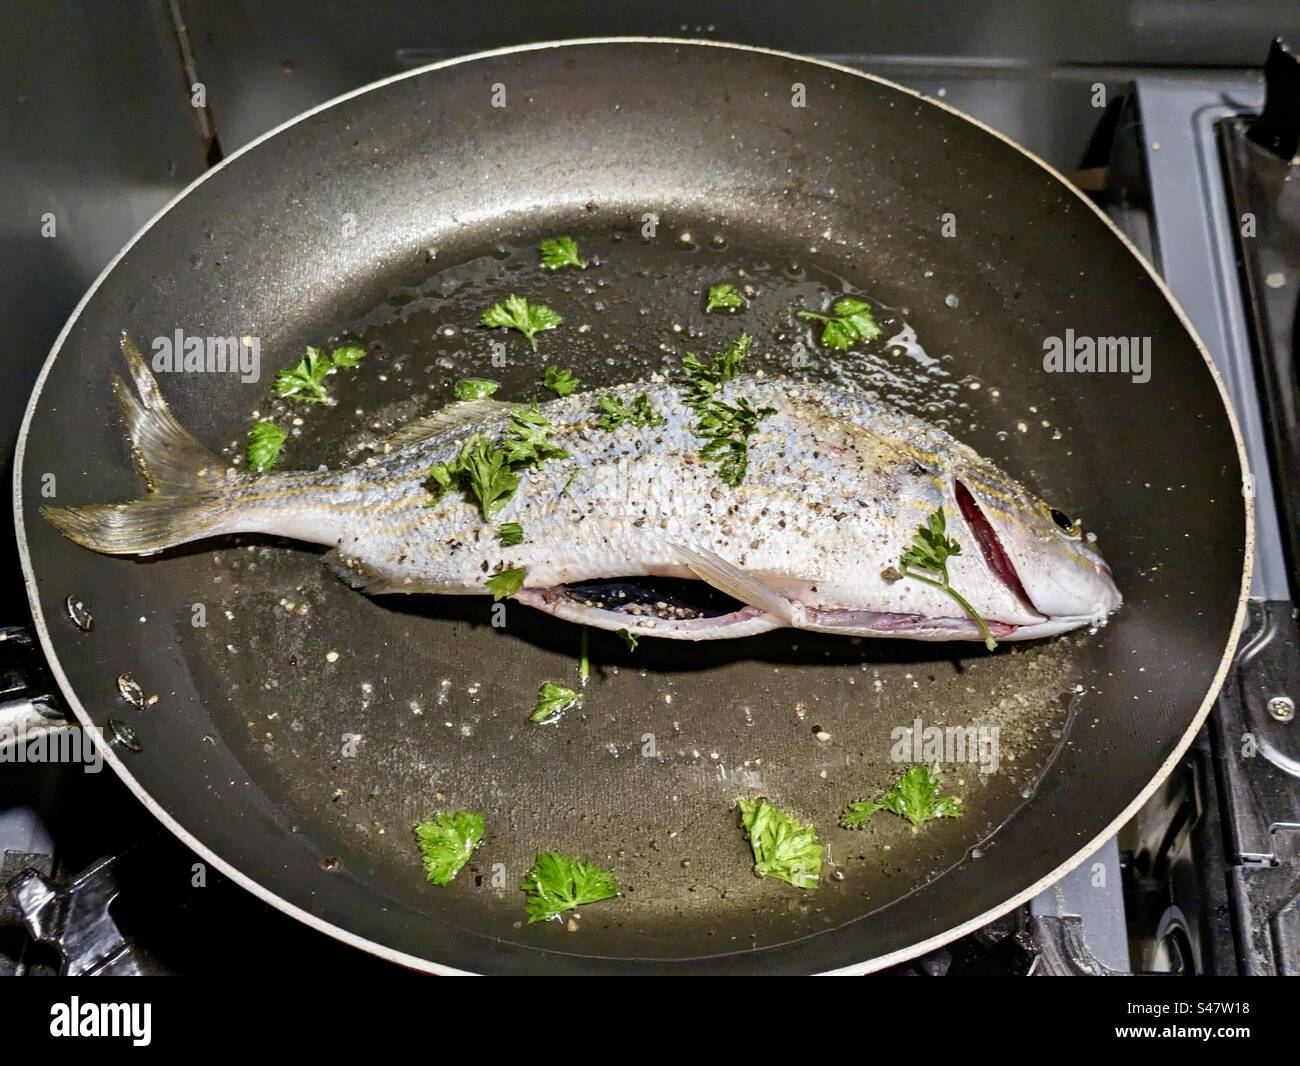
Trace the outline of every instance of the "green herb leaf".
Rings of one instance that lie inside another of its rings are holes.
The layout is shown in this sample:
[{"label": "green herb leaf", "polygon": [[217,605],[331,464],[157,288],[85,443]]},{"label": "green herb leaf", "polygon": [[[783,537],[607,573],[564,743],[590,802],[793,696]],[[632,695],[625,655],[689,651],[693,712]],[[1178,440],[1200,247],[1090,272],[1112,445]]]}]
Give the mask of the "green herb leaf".
[{"label": "green herb leaf", "polygon": [[570,235],[543,240],[538,246],[541,256],[541,266],[545,269],[554,270],[569,266],[585,269],[588,264],[579,257],[577,242]]},{"label": "green herb leaf", "polygon": [[545,681],[539,688],[537,702],[530,716],[530,721],[537,724],[544,724],[552,721],[579,701],[579,694],[571,688]]},{"label": "green herb leaf", "polygon": [[752,342],[748,334],[741,334],[734,343],[716,354],[707,365],[693,353],[687,353],[682,362],[688,379],[685,403],[698,415],[693,432],[706,443],[701,448],[701,458],[718,463],[718,473],[730,487],[739,487],[747,473],[749,439],[756,430],[759,420],[776,412],[770,407],[755,409],[747,399],[741,397],[734,406],[716,398],[715,393],[722,385],[738,376],[748,355]]},{"label": "green herb leaf", "polygon": [[929,820],[946,817],[959,817],[962,813],[962,801],[956,796],[941,796],[939,780],[925,765],[914,765],[905,770],[891,789],[877,802],[860,801],[849,804],[841,818],[841,824],[850,829],[862,825],[876,812],[883,809],[905,818],[915,827],[919,827]]},{"label": "green herb leaf", "polygon": [[881,335],[881,329],[875,320],[867,303],[854,297],[842,297],[834,303],[831,315],[802,310],[796,313],[804,319],[824,323],[820,340],[821,345],[841,350],[848,350],[858,341],[870,343]]},{"label": "green herb leaf", "polygon": [[557,327],[563,321],[562,317],[547,306],[540,304],[530,305],[526,299],[512,294],[504,302],[496,304],[482,314],[481,323],[490,328],[503,328],[514,329],[524,334],[533,350],[537,350],[536,333]]},{"label": "green herb leaf", "polygon": [[323,385],[324,379],[335,369],[331,357],[314,347],[308,347],[304,359],[290,369],[278,372],[274,385],[275,395],[282,397],[296,397],[306,402],[319,404],[328,402],[328,395]]},{"label": "green herb leaf", "polygon": [[731,345],[714,355],[709,363],[705,363],[694,353],[688,352],[683,360],[683,367],[688,379],[687,393],[685,399],[686,404],[698,413],[709,401],[716,390],[723,384],[739,375],[752,346],[752,338],[743,332]]},{"label": "green herb leaf", "polygon": [[526,571],[525,567],[516,567],[503,570],[487,578],[485,582],[486,586],[492,593],[495,602],[514,596],[523,587]]},{"label": "green herb leaf", "polygon": [[946,520],[944,511],[942,506],[929,516],[927,523],[919,526],[912,545],[903,552],[900,558],[900,570],[903,575],[942,590],[952,598],[978,626],[989,651],[996,649],[997,644],[984,620],[966,599],[951,586],[948,573],[947,559],[961,555],[960,543],[946,536]]},{"label": "green herb leaf", "polygon": [[645,428],[664,424],[665,420],[653,407],[647,393],[642,393],[629,404],[625,404],[610,393],[598,397],[596,402],[603,415],[597,419],[597,425],[606,430],[614,430],[624,424]]},{"label": "green herb leaf", "polygon": [[249,469],[261,473],[274,466],[287,439],[287,432],[270,420],[263,419],[254,424],[249,430],[247,448],[247,458]]},{"label": "green herb leaf", "polygon": [[499,387],[499,383],[488,379],[476,378],[466,378],[457,382],[454,388],[456,398],[461,401],[471,401],[489,397],[495,393]]},{"label": "green herb leaf", "polygon": [[755,862],[755,873],[761,877],[774,877],[799,888],[813,888],[819,880],[823,857],[823,847],[813,827],[800,822],[794,815],[772,804],[765,797],[753,800],[739,799],[737,803],[743,829],[750,842]]},{"label": "green herb leaf", "polygon": [[367,354],[366,350],[362,347],[354,345],[336,347],[331,353],[330,357],[335,366],[350,368],[356,367]]},{"label": "green herb leaf", "polygon": [[548,365],[545,370],[543,383],[545,388],[553,392],[560,397],[567,397],[576,390],[580,382],[569,370],[559,368],[553,365]]},{"label": "green herb leaf", "polygon": [[530,924],[558,917],[565,912],[579,906],[611,898],[618,894],[619,886],[612,874],[597,866],[584,863],[572,857],[556,852],[538,854],[534,865],[525,876],[522,887],[527,897],[526,906]]},{"label": "green herb leaf", "polygon": [[864,801],[854,801],[847,806],[841,817],[841,825],[846,828],[856,828],[866,823],[873,814],[883,808],[883,803]]},{"label": "green herb leaf", "polygon": [[[484,521],[491,521],[513,496],[521,480],[521,476],[510,468],[506,453],[486,438],[476,434],[466,442],[457,460],[458,473],[467,481],[469,489],[478,501]],[[439,476],[435,465],[429,475],[437,481]]]},{"label": "green herb leaf", "polygon": [[524,533],[522,525],[517,522],[509,522],[501,525],[498,530],[499,543],[503,546],[515,546],[524,542]]},{"label": "green herb leaf", "polygon": [[618,634],[626,643],[629,652],[635,652],[639,642],[637,637],[628,628],[622,628],[618,630]]},{"label": "green herb leaf", "polygon": [[776,412],[773,407],[753,408],[748,399],[742,397],[733,405],[712,399],[704,408],[695,425],[695,434],[706,441],[700,450],[701,458],[718,464],[718,474],[726,484],[734,488],[743,482],[747,472],[749,439],[756,431],[759,420]]},{"label": "green herb leaf", "polygon": [[556,430],[534,402],[530,407],[520,407],[515,409],[503,434],[502,446],[509,462],[526,466],[538,465],[547,460],[566,458],[568,453],[547,438]]},{"label": "green herb leaf", "polygon": [[414,828],[418,843],[422,853],[427,879],[435,885],[446,885],[452,880],[469,859],[483,838],[485,826],[484,814],[461,810],[454,813],[440,812],[431,819],[419,822]]},{"label": "green herb leaf", "polygon": [[732,311],[746,306],[746,301],[736,289],[734,285],[729,283],[724,283],[708,287],[705,312],[709,313],[715,310],[723,310]]}]

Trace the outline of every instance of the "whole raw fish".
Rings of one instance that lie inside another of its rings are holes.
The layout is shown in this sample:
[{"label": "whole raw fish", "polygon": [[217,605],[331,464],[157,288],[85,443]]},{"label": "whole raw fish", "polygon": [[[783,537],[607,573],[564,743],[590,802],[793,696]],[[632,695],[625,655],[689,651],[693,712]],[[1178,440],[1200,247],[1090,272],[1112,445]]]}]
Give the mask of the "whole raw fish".
[{"label": "whole raw fish", "polygon": [[[327,559],[358,588],[375,593],[489,594],[492,576],[523,569],[516,600],[569,621],[646,636],[698,639],[738,637],[784,626],[851,635],[937,640],[982,638],[983,631],[946,590],[904,574],[900,562],[921,528],[941,511],[947,534],[962,549],[947,561],[949,582],[999,641],[1048,636],[1102,620],[1122,602],[1109,570],[1079,523],[1048,505],[946,432],[850,389],[745,375],[718,386],[717,400],[763,412],[748,440],[746,470],[735,488],[720,477],[717,463],[703,454],[697,416],[679,383],[655,380],[618,386],[600,393],[653,412],[654,424],[602,426],[596,393],[577,394],[539,406],[549,457],[509,467],[515,490],[484,519],[485,506],[461,482],[440,486],[430,471],[454,467],[468,442],[502,442],[521,408],[487,399],[454,405],[397,433],[374,458],[340,471],[254,474],[232,470],[175,421],[141,355],[124,340],[134,390],[116,377],[113,384],[149,495],[129,503],[42,508],[44,516],[73,540],[100,553],[146,555],[191,541],[232,533],[272,534],[334,547]],[[722,615],[654,606],[627,594],[635,578],[699,578],[738,601]],[[520,524],[523,542],[503,547],[501,525]]]}]

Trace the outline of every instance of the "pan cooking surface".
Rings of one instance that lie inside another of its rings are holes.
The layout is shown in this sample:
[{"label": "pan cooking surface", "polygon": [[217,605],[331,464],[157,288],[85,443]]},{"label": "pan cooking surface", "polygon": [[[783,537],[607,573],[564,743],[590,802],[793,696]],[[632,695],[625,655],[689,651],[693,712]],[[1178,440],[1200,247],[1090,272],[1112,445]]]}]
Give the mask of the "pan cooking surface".
[{"label": "pan cooking surface", "polygon": [[[962,118],[886,84],[778,53],[677,42],[610,41],[511,51],[426,69],[331,104],[222,165],[148,229],[97,286],[46,366],[20,447],[20,542],[41,638],[70,704],[88,724],[128,723],[143,751],[115,751],[127,782],[200,852],[297,917],[408,964],[496,972],[797,972],[881,963],[948,937],[1027,894],[1103,838],[1164,773],[1200,721],[1237,637],[1249,545],[1239,443],[1208,362],[1151,276],[1086,204],[1029,158]],[[502,399],[529,399],[548,356],[595,387],[676,369],[685,350],[714,351],[743,328],[755,337],[751,369],[854,384],[941,424],[1097,533],[1126,605],[1101,631],[1000,649],[783,633],[698,645],[647,640],[631,655],[614,634],[591,634],[593,672],[582,711],[542,729],[526,722],[539,682],[576,683],[579,629],[509,603],[505,629],[491,627],[488,599],[364,598],[327,575],[314,549],[263,540],[194,546],[150,560],[109,559],[78,549],[41,520],[35,506],[133,498],[141,489],[108,397],[121,329],[149,343],[180,328],[188,335],[261,337],[263,380],[244,384],[228,374],[166,374],[160,382],[178,418],[206,443],[238,453],[255,410],[267,415],[271,376],[312,346],[352,337],[374,348],[361,367],[329,379],[337,407],[305,410],[283,461],[300,469],[360,461],[383,432],[445,403],[460,376],[499,379]],[[855,834],[835,826],[844,803],[879,792],[897,774],[891,731],[921,725],[999,727],[998,772],[943,763],[942,783],[967,801],[967,815],[913,832],[883,814]],[[839,874],[808,894],[756,877],[730,802],[761,793],[815,822]],[[525,927],[521,876],[539,849],[560,849],[611,868],[624,891],[568,924]],[[461,806],[486,812],[489,832],[473,863],[445,890],[426,885],[410,827],[420,817]],[[883,340],[846,357],[818,348],[792,308],[813,307],[848,287],[885,308]],[[1146,339],[1152,376],[1044,373],[1044,339],[1076,336]],[[553,306],[567,320],[531,355],[522,337],[477,329],[480,312],[512,291]],[[538,270],[535,242],[567,232],[594,263],[586,272]],[[756,290],[741,315],[703,314],[704,288],[727,281]],[[158,701],[142,711],[119,700],[114,679],[126,670]],[[69,595],[94,609],[95,632],[81,633],[63,613]],[[659,218],[654,239],[641,239],[645,215]],[[510,362],[490,365],[497,340]]]},{"label": "pan cooking surface", "polygon": [[[618,901],[586,908],[568,925],[515,929],[517,940],[583,953],[700,954],[779,943],[852,920],[914,889],[960,861],[1024,803],[1056,750],[1078,698],[1073,638],[986,655],[981,647],[856,640],[793,632],[697,645],[646,640],[631,654],[615,634],[592,633],[593,673],[582,708],[550,727],[526,721],[540,681],[577,685],[580,628],[510,603],[504,630],[490,627],[490,598],[387,596],[368,601],[327,574],[311,551],[260,543],[192,560],[197,578],[219,582],[217,619],[186,642],[190,670],[209,674],[229,698],[220,727],[255,780],[335,857],[381,882],[405,904],[487,930],[523,920],[519,882],[538,850],[563,850],[610,867],[624,888]],[[755,336],[754,370],[856,384],[966,433],[976,428],[1007,441],[1029,420],[1045,454],[1070,447],[1041,394],[971,374],[958,355],[928,355],[898,310],[882,315],[883,337],[859,354],[820,349],[792,309],[819,308],[846,285],[813,251],[782,248],[777,233],[736,233],[712,219],[665,219],[665,236],[649,242],[623,220],[602,227],[599,208],[580,220],[556,218],[554,232],[573,232],[593,264],[585,271],[542,271],[535,250],[542,228],[508,244],[491,242],[396,293],[344,330],[322,322],[321,339],[360,341],[373,353],[358,373],[330,379],[338,407],[259,406],[304,424],[287,449],[287,464],[354,463],[399,420],[447,403],[460,376],[501,379],[501,399],[549,398],[538,386],[547,358],[596,387],[678,370],[684,352],[716,350],[743,329]],[[881,816],[860,832],[836,827],[845,803],[885,791],[905,765],[890,760],[894,732],[916,721],[997,731],[997,762],[971,744],[968,763],[945,767],[941,780],[968,803],[966,816],[914,833],[902,819]],[[760,793],[812,820],[831,849],[833,878],[812,894],[756,878],[732,803]],[[440,809],[484,810],[489,831],[474,863],[446,890],[425,885],[410,825]],[[566,320],[532,355],[523,339],[476,327],[480,312],[512,291],[554,307]],[[731,315],[704,314],[704,289],[726,279],[752,288],[749,310]],[[492,367],[493,342],[504,342],[510,364]],[[689,588],[662,592],[689,602]]]}]

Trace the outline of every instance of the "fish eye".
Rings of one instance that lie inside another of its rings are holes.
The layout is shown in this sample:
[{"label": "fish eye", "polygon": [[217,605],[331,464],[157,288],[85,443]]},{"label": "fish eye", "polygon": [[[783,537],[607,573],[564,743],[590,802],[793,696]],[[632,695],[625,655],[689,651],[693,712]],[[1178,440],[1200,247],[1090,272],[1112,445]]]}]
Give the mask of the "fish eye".
[{"label": "fish eye", "polygon": [[1073,538],[1079,538],[1082,532],[1080,523],[1064,512],[1054,507],[1047,509],[1051,519],[1061,531]]}]

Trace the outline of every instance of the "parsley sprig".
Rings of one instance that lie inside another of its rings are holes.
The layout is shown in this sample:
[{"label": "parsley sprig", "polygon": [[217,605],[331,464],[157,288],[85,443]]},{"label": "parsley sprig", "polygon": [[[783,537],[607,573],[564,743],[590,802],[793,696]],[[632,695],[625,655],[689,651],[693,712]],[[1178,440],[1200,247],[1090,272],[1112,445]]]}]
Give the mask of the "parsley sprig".
[{"label": "parsley sprig", "polygon": [[819,880],[823,856],[822,844],[812,826],[801,822],[792,814],[761,797],[753,800],[741,799],[735,803],[740,813],[742,827],[751,844],[755,873],[761,877],[774,877],[799,888],[813,888]]},{"label": "parsley sprig", "polygon": [[565,459],[568,453],[548,438],[555,432],[555,427],[541,412],[535,402],[528,407],[515,408],[503,435],[503,445],[508,462],[527,467],[536,466],[549,459]]},{"label": "parsley sprig", "polygon": [[433,494],[430,505],[437,502],[449,490],[455,486],[468,491],[476,498],[485,521],[491,521],[512,497],[520,482],[522,476],[511,469],[504,451],[487,438],[476,433],[465,441],[460,452],[453,460],[436,462],[428,471],[428,486]]},{"label": "parsley sprig", "polygon": [[570,266],[585,269],[588,263],[580,258],[576,241],[570,236],[562,236],[541,241],[538,247],[541,257],[541,265],[543,269],[555,270]]},{"label": "parsley sprig", "polygon": [[709,401],[718,388],[739,375],[752,346],[752,338],[743,332],[738,338],[720,352],[716,353],[707,364],[694,353],[688,352],[683,360],[683,367],[688,379],[686,398],[687,406],[697,411]]},{"label": "parsley sprig", "polygon": [[448,490],[457,487],[473,496],[478,501],[484,521],[491,521],[513,497],[522,479],[522,471],[549,460],[567,457],[567,452],[549,439],[556,429],[534,404],[513,410],[499,445],[481,434],[475,434],[465,441],[459,454],[453,460],[436,462],[429,470],[427,484],[432,494],[430,505],[437,503]]},{"label": "parsley sprig", "polygon": [[803,319],[824,323],[820,339],[821,345],[841,350],[848,350],[857,341],[869,342],[878,338],[882,332],[866,302],[853,297],[842,297],[834,303],[830,314],[801,310],[796,313]]},{"label": "parsley sprig", "polygon": [[435,885],[446,885],[452,880],[469,859],[482,840],[485,828],[485,820],[482,813],[460,810],[453,813],[441,812],[432,818],[417,823],[414,830],[423,858],[427,879]]},{"label": "parsley sprig", "polygon": [[514,329],[525,335],[533,351],[537,351],[536,333],[554,328],[563,322],[562,317],[544,304],[531,304],[520,296],[512,294],[504,302],[493,305],[481,315],[481,324],[490,328],[501,328]]},{"label": "parsley sprig", "polygon": [[486,587],[491,591],[495,602],[512,597],[519,592],[523,585],[526,574],[526,567],[513,567],[501,571],[488,577],[485,582]]},{"label": "parsley sprig", "polygon": [[705,313],[710,313],[717,310],[733,311],[745,307],[747,303],[733,284],[726,283],[710,286],[707,291]]},{"label": "parsley sprig", "polygon": [[598,407],[603,413],[597,420],[597,425],[603,429],[612,431],[625,424],[645,428],[664,424],[665,420],[652,406],[648,394],[643,392],[629,404],[624,403],[612,394],[605,394],[598,397],[596,402]]},{"label": "parsley sprig", "polygon": [[277,373],[274,385],[275,394],[282,397],[295,396],[309,403],[328,403],[328,395],[323,385],[325,378],[335,369],[331,358],[316,347],[308,347],[304,358],[292,368]]},{"label": "parsley sprig", "polygon": [[938,778],[924,765],[914,765],[905,770],[895,784],[877,801],[855,801],[847,806],[841,817],[841,824],[846,828],[856,828],[866,823],[873,814],[882,809],[905,818],[916,828],[930,820],[945,817],[959,817],[962,813],[962,801],[958,797],[941,795]]},{"label": "parsley sprig", "polygon": [[580,383],[579,379],[574,376],[570,370],[550,365],[545,368],[543,386],[560,397],[566,397],[570,395],[576,390]]},{"label": "parsley sprig", "polygon": [[494,394],[499,387],[499,383],[489,379],[477,378],[466,378],[458,381],[454,388],[455,397],[461,401],[470,401],[487,398]]},{"label": "parsley sprig", "polygon": [[579,699],[579,693],[568,687],[545,681],[539,688],[537,702],[530,716],[530,721],[536,724],[545,724],[555,721],[558,717],[577,703]]},{"label": "parsley sprig", "polygon": [[756,431],[759,420],[775,413],[775,408],[768,406],[755,409],[747,399],[742,397],[733,406],[718,400],[711,400],[697,420],[695,429],[696,435],[707,440],[700,450],[701,458],[718,464],[718,474],[726,484],[736,489],[745,479],[748,463],[749,439]]},{"label": "parsley sprig", "polygon": [[304,358],[291,369],[280,371],[276,376],[273,389],[275,395],[286,398],[294,397],[308,403],[323,404],[330,400],[324,385],[325,379],[338,367],[354,368],[366,354],[365,349],[354,345],[338,347],[328,354],[316,347],[308,346]]},{"label": "parsley sprig", "polygon": [[612,898],[619,893],[619,885],[610,872],[596,865],[584,863],[570,856],[556,852],[546,852],[537,855],[535,863],[525,876],[522,887],[526,895],[526,906],[529,924],[557,918],[565,912],[580,906]]},{"label": "parsley sprig", "polygon": [[912,545],[901,554],[900,570],[903,575],[944,591],[970,616],[980,629],[988,650],[995,650],[997,644],[984,620],[964,597],[951,586],[948,573],[948,559],[962,554],[960,544],[946,535],[946,521],[944,511],[942,506],[929,516],[928,523],[919,526]]},{"label": "parsley sprig", "polygon": [[759,420],[776,412],[773,407],[754,408],[748,399],[741,397],[734,405],[717,398],[715,394],[722,385],[738,376],[752,344],[751,338],[743,332],[737,340],[706,363],[693,353],[687,353],[682,362],[688,378],[685,402],[696,414],[694,433],[705,442],[700,451],[701,458],[718,464],[718,474],[733,489],[742,483],[747,473],[749,439],[756,430]]},{"label": "parsley sprig", "polygon": [[282,448],[287,439],[287,432],[270,419],[264,419],[255,423],[249,431],[247,447],[247,458],[249,469],[261,473],[271,468],[277,461]]}]

